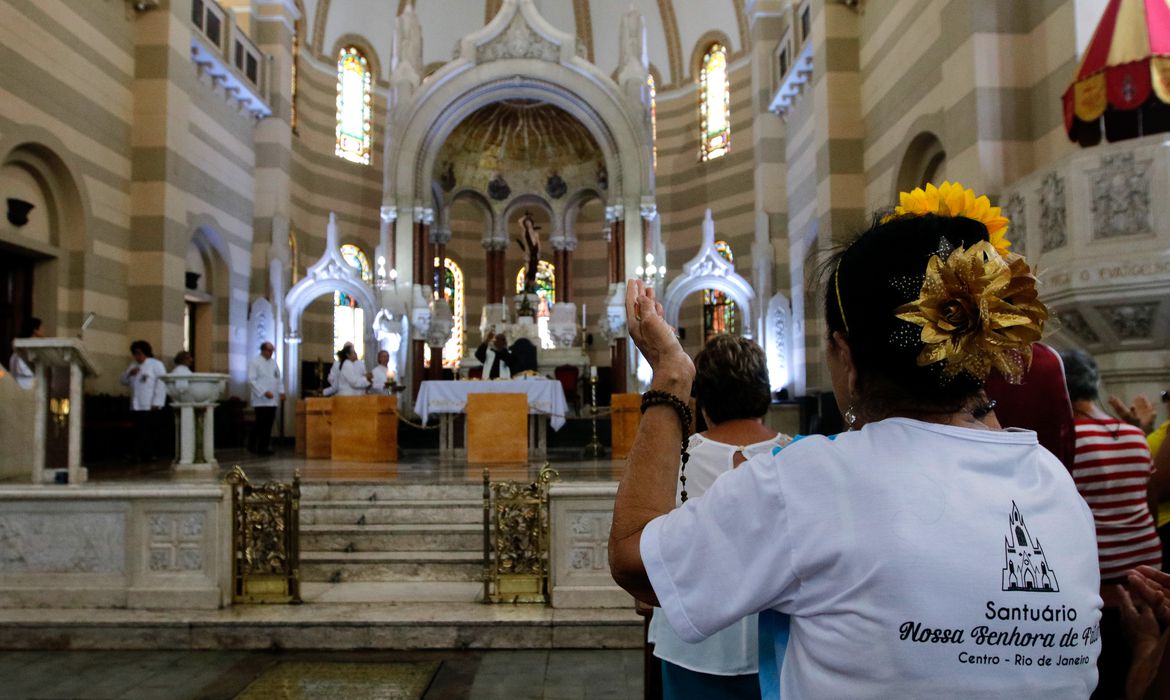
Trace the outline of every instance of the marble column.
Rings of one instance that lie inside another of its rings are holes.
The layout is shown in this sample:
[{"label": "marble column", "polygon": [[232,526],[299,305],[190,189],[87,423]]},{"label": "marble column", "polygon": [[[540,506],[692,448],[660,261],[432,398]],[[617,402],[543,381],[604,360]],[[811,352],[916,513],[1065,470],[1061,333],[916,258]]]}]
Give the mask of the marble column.
[{"label": "marble column", "polygon": [[573,300],[574,292],[572,268],[573,254],[577,245],[576,239],[561,235],[552,238],[554,264],[556,272],[556,302],[566,302]]},{"label": "marble column", "polygon": [[[431,247],[432,271],[431,277],[432,285],[432,296],[436,299],[442,299],[444,290],[444,260],[446,256],[446,247],[453,236],[449,226],[435,225],[429,226],[428,241]],[[438,346],[430,346],[430,354],[431,360],[428,373],[428,379],[436,380],[442,378],[442,359],[443,345]]]}]

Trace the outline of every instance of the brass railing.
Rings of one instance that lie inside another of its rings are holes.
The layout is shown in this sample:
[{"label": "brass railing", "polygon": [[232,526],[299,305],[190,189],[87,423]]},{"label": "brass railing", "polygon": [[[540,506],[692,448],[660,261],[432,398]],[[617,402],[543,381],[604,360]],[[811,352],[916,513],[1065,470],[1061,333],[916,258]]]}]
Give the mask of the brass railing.
[{"label": "brass railing", "polygon": [[251,484],[242,468],[237,464],[224,480],[232,486],[232,555],[233,603],[301,603],[299,559],[299,517],[300,483],[299,472],[295,473],[291,484],[268,482],[255,486]]},{"label": "brass railing", "polygon": [[560,475],[547,464],[541,470],[536,481],[528,484],[510,481],[491,483],[488,468],[483,473],[484,523],[484,601],[492,603],[548,603],[548,595],[550,531],[549,516],[549,484]]}]

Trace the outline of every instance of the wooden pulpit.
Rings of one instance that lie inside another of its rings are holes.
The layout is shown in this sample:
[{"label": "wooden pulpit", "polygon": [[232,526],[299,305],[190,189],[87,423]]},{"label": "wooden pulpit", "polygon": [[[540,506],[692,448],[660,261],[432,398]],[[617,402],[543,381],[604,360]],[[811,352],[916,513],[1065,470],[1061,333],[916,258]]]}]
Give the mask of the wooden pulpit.
[{"label": "wooden pulpit", "polygon": [[397,397],[384,395],[365,395],[333,397],[331,456],[334,461],[379,462],[396,462],[398,454],[397,443],[397,426],[398,420]]},{"label": "wooden pulpit", "polygon": [[313,397],[305,400],[306,405],[305,416],[306,420],[305,435],[305,456],[309,459],[331,459],[332,441],[332,398]]},{"label": "wooden pulpit", "polygon": [[481,464],[528,463],[528,394],[516,393],[472,393],[467,395],[467,462]]},{"label": "wooden pulpit", "polygon": [[640,405],[641,399],[641,394],[635,393],[614,393],[611,399],[611,446],[613,459],[623,459],[628,456],[638,429],[641,417]]}]

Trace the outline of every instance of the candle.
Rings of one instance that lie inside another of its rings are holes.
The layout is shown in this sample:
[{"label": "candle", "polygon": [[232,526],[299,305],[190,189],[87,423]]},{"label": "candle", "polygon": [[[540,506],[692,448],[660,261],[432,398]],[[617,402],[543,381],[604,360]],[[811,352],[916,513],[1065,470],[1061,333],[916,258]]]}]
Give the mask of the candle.
[{"label": "candle", "polygon": [[581,326],[585,328],[587,324],[586,321],[586,311],[587,305],[583,303],[581,311]]},{"label": "candle", "polygon": [[598,368],[595,366],[590,366],[590,375],[591,379],[597,379],[598,373]]}]

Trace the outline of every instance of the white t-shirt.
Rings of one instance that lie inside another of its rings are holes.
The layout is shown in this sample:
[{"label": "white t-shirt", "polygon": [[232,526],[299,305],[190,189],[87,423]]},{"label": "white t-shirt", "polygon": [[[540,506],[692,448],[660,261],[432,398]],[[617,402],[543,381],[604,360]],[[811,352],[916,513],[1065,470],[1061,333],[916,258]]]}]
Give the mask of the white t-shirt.
[{"label": "white t-shirt", "polygon": [[[716,675],[739,675],[756,673],[758,669],[758,639],[757,616],[753,614],[742,618],[700,642],[690,643],[684,641],[671,629],[664,616],[657,611],[651,620],[647,639],[655,645],[654,656],[689,670]],[[741,447],[712,440],[700,434],[691,435],[688,445],[689,458],[685,471],[688,500],[701,496],[721,474],[734,468],[734,457]],[[773,439],[744,446],[742,452],[747,459],[762,454],[770,454],[773,448],[786,444],[791,439],[783,434]],[[676,492],[676,508],[682,505],[681,495],[682,485],[680,480]]]},{"label": "white t-shirt", "polygon": [[[669,623],[684,641],[698,641],[749,613],[773,610],[791,615],[790,637],[778,682],[782,698],[885,698],[1088,697],[1097,682],[1100,608],[1097,550],[1092,516],[1062,464],[1039,445],[1034,432],[976,430],[891,418],[831,440],[816,435],[792,444],[777,455],[756,457],[719,478],[704,495],[649,523],[640,540],[641,557]],[[767,685],[761,657],[761,687]]]},{"label": "white t-shirt", "polygon": [[373,394],[386,394],[386,385],[389,371],[388,366],[378,364],[372,369],[372,376],[370,382],[369,392]]},{"label": "white t-shirt", "polygon": [[[132,361],[122,375],[120,381],[131,389],[131,411],[148,411],[155,407],[161,407],[165,405],[166,399],[165,385],[158,378],[168,373],[165,366],[160,360],[152,357],[145,359],[141,364]],[[138,373],[133,375],[129,374],[137,367]]]}]

